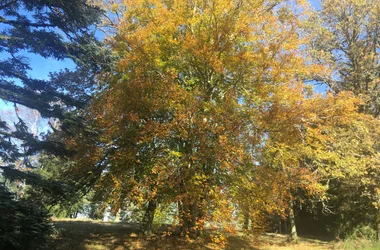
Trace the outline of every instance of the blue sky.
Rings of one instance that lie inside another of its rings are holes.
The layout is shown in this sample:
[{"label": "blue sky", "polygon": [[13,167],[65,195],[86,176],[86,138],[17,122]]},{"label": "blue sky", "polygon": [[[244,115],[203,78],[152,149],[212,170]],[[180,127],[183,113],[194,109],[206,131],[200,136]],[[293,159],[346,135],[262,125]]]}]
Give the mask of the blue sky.
[{"label": "blue sky", "polygon": [[[30,63],[32,69],[28,72],[31,77],[35,79],[47,80],[50,72],[54,72],[62,70],[66,68],[70,69],[74,69],[75,65],[73,61],[69,59],[59,61],[52,58],[44,58],[38,55],[29,53],[22,53],[27,56]],[[13,105],[6,105],[0,98],[0,110],[9,109],[13,109]],[[0,60],[8,57],[0,53]]]},{"label": "blue sky", "polygon": [[312,7],[318,10],[321,8],[320,1],[318,0],[309,0],[310,4],[311,2]]}]

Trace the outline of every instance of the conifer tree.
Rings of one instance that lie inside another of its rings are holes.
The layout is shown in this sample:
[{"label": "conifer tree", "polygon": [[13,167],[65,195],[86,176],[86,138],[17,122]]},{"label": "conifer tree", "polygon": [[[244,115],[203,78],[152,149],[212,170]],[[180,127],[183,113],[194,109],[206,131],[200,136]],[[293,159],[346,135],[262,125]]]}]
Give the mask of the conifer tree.
[{"label": "conifer tree", "polygon": [[[11,105],[19,105],[38,111],[43,118],[54,118],[59,119],[64,128],[78,121],[73,111],[86,106],[95,87],[94,78],[101,68],[108,67],[111,62],[105,57],[106,51],[95,38],[95,28],[102,10],[89,4],[85,0],[51,1],[34,0],[26,1],[5,0],[0,5],[0,50],[2,54],[0,61],[0,99]],[[43,150],[61,155],[67,153],[59,141],[40,137],[29,132],[28,128],[22,118],[18,115],[18,121],[13,126],[5,116],[0,117],[0,165],[3,170],[3,174],[12,173],[17,174],[17,171],[7,171],[6,168],[13,167],[15,161],[20,159],[27,160],[28,156],[33,155]],[[28,59],[32,53],[47,58],[51,58],[56,60],[71,59],[78,65],[75,71],[66,70],[51,74],[48,80],[33,79],[27,72],[33,68]],[[70,116],[66,115],[67,111],[73,112]]]}]

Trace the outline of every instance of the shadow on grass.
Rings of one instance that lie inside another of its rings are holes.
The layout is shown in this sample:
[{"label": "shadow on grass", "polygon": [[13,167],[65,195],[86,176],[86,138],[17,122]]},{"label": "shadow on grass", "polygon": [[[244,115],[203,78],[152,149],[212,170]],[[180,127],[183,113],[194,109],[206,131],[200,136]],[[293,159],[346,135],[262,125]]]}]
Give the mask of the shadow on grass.
[{"label": "shadow on grass", "polygon": [[[148,237],[141,235],[137,225],[132,225],[120,223],[111,223],[92,221],[62,220],[56,220],[54,224],[57,232],[53,240],[47,249],[51,249],[64,250],[68,249],[73,250],[93,250],[108,249],[112,250],[147,249],[178,249],[182,250],[215,249],[221,249],[216,245],[211,243],[209,237],[201,237],[195,240],[187,240],[182,237],[170,236],[165,237],[155,236]],[[249,241],[237,236],[232,236],[227,239],[226,249],[233,249],[257,250],[258,248],[253,247]]]},{"label": "shadow on grass", "polygon": [[226,249],[229,250],[238,250],[242,249],[247,250],[256,250],[260,249],[253,246],[252,247],[252,242],[243,238],[234,236],[231,236],[226,239],[228,240],[227,242]]},{"label": "shadow on grass", "polygon": [[135,241],[136,237],[138,237],[139,230],[135,226],[116,223],[109,223],[93,221],[82,221],[69,220],[65,221],[55,221],[54,224],[57,232],[52,243],[51,244],[48,249],[75,249],[79,250],[90,249],[130,249],[127,244],[131,241]]}]

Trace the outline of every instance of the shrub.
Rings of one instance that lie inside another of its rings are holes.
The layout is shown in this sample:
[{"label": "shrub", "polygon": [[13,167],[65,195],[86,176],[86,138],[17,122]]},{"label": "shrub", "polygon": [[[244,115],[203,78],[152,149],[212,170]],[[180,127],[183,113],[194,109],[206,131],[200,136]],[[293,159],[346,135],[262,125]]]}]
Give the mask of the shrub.
[{"label": "shrub", "polygon": [[0,212],[1,216],[0,225],[0,249],[36,249],[46,244],[52,232],[52,224],[49,219],[49,216],[46,210],[38,206],[31,201],[22,199],[16,201],[14,194],[8,191],[8,189],[2,185],[0,185]]}]

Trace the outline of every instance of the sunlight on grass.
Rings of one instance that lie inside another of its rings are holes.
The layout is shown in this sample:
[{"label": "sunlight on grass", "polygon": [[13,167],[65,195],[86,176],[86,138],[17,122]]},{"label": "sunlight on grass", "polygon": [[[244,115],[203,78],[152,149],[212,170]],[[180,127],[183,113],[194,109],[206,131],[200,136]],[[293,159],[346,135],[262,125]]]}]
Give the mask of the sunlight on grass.
[{"label": "sunlight on grass", "polygon": [[341,242],[339,242],[336,246],[337,248],[335,249],[354,250],[379,250],[380,248],[380,242],[376,242],[364,239],[362,239],[350,240],[352,239]]}]

